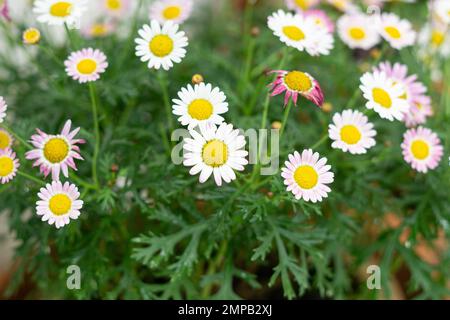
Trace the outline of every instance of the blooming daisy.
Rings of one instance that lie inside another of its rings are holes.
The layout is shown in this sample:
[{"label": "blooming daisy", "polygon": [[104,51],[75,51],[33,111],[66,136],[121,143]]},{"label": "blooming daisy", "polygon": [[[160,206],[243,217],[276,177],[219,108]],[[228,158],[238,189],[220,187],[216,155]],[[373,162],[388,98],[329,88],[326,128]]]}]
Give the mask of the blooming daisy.
[{"label": "blooming daisy", "polygon": [[365,106],[369,109],[373,109],[383,118],[393,121],[395,119],[402,121],[405,113],[408,112],[409,106],[408,102],[403,97],[404,93],[404,89],[400,84],[396,84],[386,76],[386,73],[376,71],[372,73],[368,72],[361,77],[361,82],[360,89],[362,90],[364,98],[368,100]]},{"label": "blooming daisy", "polygon": [[16,175],[18,169],[20,165],[18,159],[16,159],[16,154],[10,149],[8,149],[4,150],[0,149],[0,182],[1,184],[5,184],[12,180]]},{"label": "blooming daisy", "polygon": [[74,52],[73,51],[64,63],[66,67],[65,71],[74,80],[78,80],[79,83],[83,83],[95,81],[100,78],[100,74],[104,72],[108,66],[107,58],[104,53],[97,49],[87,48]]},{"label": "blooming daisy", "polygon": [[1,95],[0,98],[0,122],[1,124],[4,120],[6,116],[7,107],[8,107],[3,97]]},{"label": "blooming daisy", "polygon": [[313,19],[316,24],[317,25],[326,29],[328,33],[333,33],[334,31],[334,23],[326,13],[325,11],[316,9],[312,9],[314,10],[308,10],[303,13],[304,16],[308,18],[308,17]]},{"label": "blooming daisy", "polygon": [[320,0],[285,0],[286,6],[289,8],[287,9],[298,11],[296,12],[301,12],[309,9],[316,6],[320,3]]},{"label": "blooming daisy", "polygon": [[29,28],[25,30],[22,35],[23,43],[31,45],[35,45],[35,44],[39,43],[39,42],[41,38],[41,34],[39,30],[35,28]]},{"label": "blooming daisy", "polygon": [[358,7],[353,1],[354,0],[327,0],[328,3],[335,8],[343,12],[352,14],[356,13],[360,11]]},{"label": "blooming daisy", "polygon": [[401,19],[396,15],[392,13],[383,13],[379,20],[379,31],[382,37],[394,48],[399,50],[407,46],[410,46],[414,44],[416,37],[416,33],[413,29],[411,23],[405,19]]},{"label": "blooming daisy", "polygon": [[79,199],[80,194],[76,185],[66,182],[63,184],[59,181],[54,181],[50,184],[47,184],[45,187],[41,188],[38,194],[39,199],[36,203],[36,209],[37,215],[41,216],[42,221],[48,221],[49,225],[54,225],[58,229],[70,223],[70,219],[76,220],[80,215],[80,211],[83,206],[83,201]]},{"label": "blooming daisy", "polygon": [[418,99],[411,105],[409,111],[405,115],[404,121],[407,127],[414,127],[420,124],[424,124],[426,122],[427,118],[433,115],[433,109],[431,103],[431,97],[424,95]]},{"label": "blooming daisy", "polygon": [[372,123],[368,122],[368,118],[361,112],[348,109],[340,113],[336,113],[333,117],[333,124],[329,124],[329,137],[333,140],[332,147],[336,149],[340,149],[345,152],[349,152],[352,154],[365,154],[371,147],[375,146],[376,142],[374,138],[376,135],[376,131],[372,128],[374,127]]},{"label": "blooming daisy", "polygon": [[421,50],[432,54],[436,53],[445,58],[450,57],[450,36],[447,30],[447,25],[440,23],[433,23],[431,24],[426,24],[422,29],[418,37],[418,41],[421,46]]},{"label": "blooming daisy", "polygon": [[81,31],[81,32],[85,37],[90,38],[96,38],[105,37],[109,35],[114,31],[115,27],[115,25],[111,23],[107,22],[94,22],[83,27]]},{"label": "blooming daisy", "polygon": [[71,120],[68,120],[63,127],[61,134],[55,135],[50,135],[37,129],[38,134],[32,136],[30,141],[36,149],[34,149],[26,153],[26,159],[31,160],[36,160],[33,166],[40,166],[40,170],[46,178],[51,171],[52,175],[52,180],[59,180],[60,170],[66,178],[68,175],[68,167],[77,170],[74,159],[84,160],[79,153],[79,149],[78,145],[86,142],[82,139],[75,139],[76,134],[79,132],[80,128],[77,128],[71,131]]},{"label": "blooming daisy", "polygon": [[14,141],[11,135],[5,130],[0,128],[0,150],[5,150],[11,148],[12,144]]},{"label": "blooming daisy", "polygon": [[438,165],[443,155],[443,148],[439,138],[436,133],[432,132],[430,129],[419,126],[418,128],[409,129],[405,132],[403,142],[401,145],[403,154],[405,161],[411,165],[411,167],[419,172],[425,173],[429,170],[435,169]]},{"label": "blooming daisy", "polygon": [[379,43],[380,39],[379,35],[377,31],[373,26],[373,18],[367,15],[361,14],[354,14],[352,15],[345,15],[341,16],[337,22],[337,28],[339,36],[344,43],[353,49],[362,49],[367,50],[373,47]]},{"label": "blooming daisy", "polygon": [[200,127],[200,133],[194,130],[190,130],[191,138],[185,138],[183,148],[185,152],[183,164],[188,167],[192,167],[189,172],[192,176],[200,173],[199,179],[200,183],[204,183],[213,174],[215,182],[218,186],[222,186],[222,178],[227,184],[237,178],[233,170],[243,171],[248,162],[247,158],[248,153],[244,148],[246,142],[244,136],[240,134],[239,129],[233,129],[232,124],[222,123],[218,128],[214,126],[206,128]]},{"label": "blooming daisy", "polygon": [[[330,36],[332,42],[332,37],[322,28],[318,27],[314,20],[310,18],[306,18],[298,14],[287,13],[281,10],[279,10],[268,17],[268,26],[279,39],[288,46],[293,47],[301,51],[306,50],[311,55],[316,55],[319,53],[328,54],[330,47]],[[324,47],[319,43],[323,40]]]},{"label": "blooming daisy", "polygon": [[62,25],[65,23],[71,25],[78,23],[81,17],[83,12],[87,9],[86,4],[86,0],[66,0],[62,1],[56,0],[36,0],[34,3],[33,12],[35,12],[38,16],[37,20],[42,23],[46,23],[50,25]]},{"label": "blooming daisy", "polygon": [[179,116],[178,121],[183,125],[188,125],[188,129],[191,130],[198,126],[219,125],[224,121],[224,118],[219,115],[228,111],[228,105],[225,94],[217,87],[213,88],[211,84],[200,83],[195,85],[193,87],[189,84],[186,88],[182,88],[178,93],[179,99],[173,99],[173,114]]},{"label": "blooming daisy", "polygon": [[326,198],[331,190],[327,185],[334,181],[334,173],[330,171],[331,167],[330,165],[326,165],[327,159],[325,158],[321,158],[318,152],[313,153],[312,149],[303,150],[302,154],[296,151],[288,156],[289,161],[285,161],[285,167],[283,167],[281,175],[284,179],[284,183],[287,187],[287,191],[291,191],[297,200],[302,199],[305,201],[310,201],[314,203],[321,202],[323,198]]},{"label": "blooming daisy", "polygon": [[450,24],[450,1],[446,0],[435,0],[434,3],[434,11],[437,16],[446,24]]},{"label": "blooming daisy", "polygon": [[135,38],[136,46],[136,55],[140,58],[142,62],[148,62],[148,68],[151,68],[168,70],[173,67],[173,63],[180,63],[187,53],[185,48],[188,44],[188,40],[183,31],[178,31],[179,26],[170,21],[166,22],[161,26],[156,20],[152,20],[150,26],[146,24],[138,31],[140,38]]},{"label": "blooming daisy", "polygon": [[114,16],[116,17],[121,16],[129,11],[131,3],[131,1],[129,0],[101,0],[103,8],[109,15]]},{"label": "blooming daisy", "polygon": [[292,71],[278,70],[273,72],[277,73],[277,77],[271,85],[271,96],[275,96],[286,91],[284,102],[286,106],[291,96],[295,105],[297,103],[298,95],[301,95],[315,104],[320,107],[322,106],[324,100],[324,96],[318,81],[314,79],[311,75],[305,72],[294,70]]},{"label": "blooming daisy", "polygon": [[187,19],[188,19],[191,13],[193,4],[191,0],[161,0],[153,3],[150,8],[150,20],[155,20],[163,24],[164,22],[169,21],[179,24],[183,23]]}]

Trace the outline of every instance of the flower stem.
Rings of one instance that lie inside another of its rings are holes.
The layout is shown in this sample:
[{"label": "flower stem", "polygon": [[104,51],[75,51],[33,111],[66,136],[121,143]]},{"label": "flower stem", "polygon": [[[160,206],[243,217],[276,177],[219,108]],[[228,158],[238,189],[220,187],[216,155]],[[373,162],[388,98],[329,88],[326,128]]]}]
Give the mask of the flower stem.
[{"label": "flower stem", "polygon": [[173,123],[171,105],[170,105],[168,89],[167,81],[165,73],[159,70],[158,74],[158,78],[163,95],[164,104],[166,112],[167,120],[167,122],[169,126],[169,131],[172,132],[173,130]]},{"label": "flower stem", "polygon": [[[228,242],[227,240],[223,240],[218,253],[215,260],[211,263],[210,264],[207,271],[207,275],[210,276],[214,274],[216,270],[220,265],[222,263],[227,252],[228,246]],[[211,292],[212,288],[212,284],[208,284],[203,290],[201,295],[204,299],[208,298]]]},{"label": "flower stem", "polygon": [[283,120],[282,119],[282,124],[280,130],[279,136],[280,140],[284,132],[286,125],[289,114],[293,104],[292,100],[290,100],[286,108],[285,109]]},{"label": "flower stem", "polygon": [[69,28],[67,24],[68,23],[64,23],[64,27],[69,40],[70,48],[73,50],[77,49],[76,48],[76,42],[73,36],[73,34]]},{"label": "flower stem", "polygon": [[45,186],[46,184],[45,182],[37,178],[22,171],[18,170],[17,173],[19,175],[31,181],[35,182],[40,185]]},{"label": "flower stem", "polygon": [[328,138],[328,133],[326,134],[325,134],[314,144],[309,148],[313,150],[317,148],[325,142]]},{"label": "flower stem", "polygon": [[97,170],[98,161],[98,157],[100,146],[100,132],[98,114],[97,95],[96,91],[95,86],[92,82],[89,82],[89,89],[92,108],[92,114],[94,123],[95,135],[95,145],[92,163],[92,173],[94,182],[97,187],[99,187],[98,175]]}]

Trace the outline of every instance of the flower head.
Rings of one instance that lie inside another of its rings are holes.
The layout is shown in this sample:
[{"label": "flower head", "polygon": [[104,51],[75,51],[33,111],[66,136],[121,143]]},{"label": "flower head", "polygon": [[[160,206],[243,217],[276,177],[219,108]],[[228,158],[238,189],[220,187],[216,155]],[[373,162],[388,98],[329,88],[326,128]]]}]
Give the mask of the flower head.
[{"label": "flower head", "polygon": [[435,169],[438,165],[443,155],[443,148],[439,138],[436,133],[432,132],[429,128],[419,127],[417,128],[410,129],[405,132],[403,142],[401,145],[403,154],[405,161],[411,165],[411,167],[419,172],[425,173],[429,170]]},{"label": "flower head", "polygon": [[433,11],[439,18],[442,22],[446,24],[450,24],[450,1],[446,0],[435,0],[433,3]]},{"label": "flower head", "polygon": [[18,169],[20,165],[18,159],[16,159],[16,154],[10,149],[8,149],[4,150],[0,149],[0,182],[1,184],[5,184],[12,180],[16,175]]},{"label": "flower head", "polygon": [[91,38],[98,38],[105,37],[109,35],[113,32],[115,28],[115,24],[110,22],[94,22],[84,26],[81,30],[81,34],[82,33],[84,37]]},{"label": "flower head", "polygon": [[162,23],[169,21],[179,24],[183,23],[184,21],[188,19],[191,13],[193,4],[192,0],[158,0],[151,4],[150,11],[150,19],[155,20]]},{"label": "flower head", "polygon": [[411,23],[407,20],[401,19],[396,15],[392,13],[383,13],[380,18],[379,25],[379,31],[382,37],[395,49],[399,50],[407,46],[410,46],[414,44],[416,37],[416,33],[413,29]]},{"label": "flower head", "polygon": [[316,6],[320,3],[320,0],[285,0],[286,5],[290,10],[294,10],[298,12],[302,12],[312,8]]},{"label": "flower head", "polygon": [[192,167],[189,172],[192,176],[200,173],[199,179],[200,183],[204,183],[213,174],[215,182],[220,187],[223,179],[227,184],[237,178],[233,170],[243,171],[248,162],[246,158],[249,153],[243,149],[246,143],[244,136],[240,134],[238,129],[233,129],[232,124],[223,123],[218,127],[200,128],[200,133],[194,130],[190,130],[191,138],[185,138],[183,148],[185,151],[183,164],[188,167]]},{"label": "flower head", "polygon": [[68,177],[68,171],[69,167],[75,170],[77,170],[74,160],[75,159],[83,160],[79,153],[79,149],[78,145],[86,142],[82,139],[76,139],[75,137],[81,128],[77,128],[71,131],[71,120],[68,120],[65,124],[60,134],[56,135],[50,135],[37,129],[38,134],[33,135],[31,138],[31,143],[36,148],[26,153],[26,159],[31,160],[35,160],[33,166],[39,166],[41,172],[46,178],[51,171],[52,175],[52,180],[59,180],[61,170],[65,177]]},{"label": "flower head", "polygon": [[29,28],[25,30],[22,35],[23,43],[30,45],[33,45],[38,44],[41,38],[41,34],[39,30],[35,28]]},{"label": "flower head", "polygon": [[424,95],[418,99],[410,106],[409,110],[405,115],[404,121],[407,127],[414,127],[420,124],[424,124],[427,120],[427,118],[433,115],[433,109],[431,105],[431,97]]},{"label": "flower head", "polygon": [[80,211],[83,206],[83,201],[79,200],[80,194],[76,185],[66,182],[63,184],[59,181],[54,181],[50,184],[47,184],[46,187],[41,188],[38,194],[39,199],[36,203],[36,209],[37,215],[41,216],[42,221],[47,221],[50,225],[54,225],[58,229],[70,223],[70,219],[76,220],[80,215]]},{"label": "flower head", "polygon": [[1,95],[0,98],[0,122],[1,124],[4,120],[6,116],[7,107],[8,107],[3,97]]},{"label": "flower head", "polygon": [[130,10],[131,4],[131,0],[101,0],[102,2],[102,6],[104,10],[108,15],[116,17],[119,17],[126,13]]},{"label": "flower head", "polygon": [[99,79],[102,72],[103,74],[108,66],[107,58],[104,53],[97,49],[87,48],[79,51],[73,52],[70,55],[64,63],[66,67],[66,72],[73,80],[77,80],[79,83],[83,83],[95,81]]},{"label": "flower head", "polygon": [[288,156],[289,160],[285,162],[285,167],[283,167],[281,175],[284,179],[284,183],[287,187],[287,191],[291,191],[297,200],[302,199],[305,201],[310,201],[314,203],[321,202],[323,198],[326,198],[331,190],[327,185],[334,181],[334,174],[330,171],[331,167],[330,165],[326,165],[327,159],[325,158],[320,158],[319,152],[314,153],[310,148],[300,153],[296,151]]},{"label": "flower head", "polygon": [[0,150],[5,150],[11,148],[12,145],[14,141],[11,135],[5,130],[0,128]]},{"label": "flower head", "polygon": [[334,31],[334,24],[330,17],[327,15],[325,11],[317,9],[312,9],[314,10],[308,10],[303,13],[305,17],[313,19],[318,26],[326,29],[328,33],[333,33]]},{"label": "flower head", "polygon": [[324,96],[318,81],[313,78],[309,73],[295,70],[291,71],[279,70],[273,72],[277,73],[277,78],[271,85],[272,96],[275,96],[284,92],[286,92],[284,102],[285,106],[291,97],[296,105],[299,94],[300,95],[311,101],[318,106],[321,107],[324,100]]},{"label": "flower head", "polygon": [[228,111],[228,105],[225,94],[217,87],[213,88],[211,84],[207,84],[203,83],[195,84],[193,88],[189,83],[186,88],[182,88],[178,93],[179,99],[173,99],[173,114],[179,116],[178,121],[183,125],[188,125],[188,129],[191,130],[198,126],[204,126],[219,125],[225,120],[221,115]]},{"label": "flower head", "polygon": [[337,28],[339,36],[344,43],[352,49],[362,49],[367,50],[375,46],[380,42],[380,38],[379,34],[375,28],[373,28],[373,18],[367,15],[359,13],[358,14],[346,15],[341,16],[337,22]]},{"label": "flower head", "polygon": [[340,149],[345,152],[349,152],[352,154],[365,154],[371,147],[375,146],[376,142],[374,138],[376,136],[376,132],[372,123],[368,122],[368,118],[361,112],[348,109],[340,113],[336,113],[333,117],[333,124],[329,124],[329,137],[333,140],[332,147],[336,149]]},{"label": "flower head", "polygon": [[34,3],[33,12],[35,12],[38,16],[37,20],[42,23],[46,23],[50,25],[61,25],[65,24],[69,25],[73,25],[79,22],[83,12],[87,9],[86,0],[66,0],[62,1],[58,0],[36,0]]},{"label": "flower head", "polygon": [[450,56],[450,35],[447,30],[448,26],[445,24],[434,21],[431,23],[425,24],[418,36],[418,43],[420,44],[421,50],[419,53],[423,54],[424,52],[431,55],[436,54],[440,55],[441,57],[446,58]]},{"label": "flower head", "polygon": [[186,48],[188,44],[188,40],[183,31],[178,31],[179,26],[170,21],[166,22],[161,26],[156,20],[152,20],[150,26],[146,24],[138,31],[140,37],[135,39],[136,44],[136,55],[140,58],[142,62],[148,62],[148,68],[160,69],[161,67],[165,70],[169,70],[173,65],[173,63],[180,63],[186,54]]}]

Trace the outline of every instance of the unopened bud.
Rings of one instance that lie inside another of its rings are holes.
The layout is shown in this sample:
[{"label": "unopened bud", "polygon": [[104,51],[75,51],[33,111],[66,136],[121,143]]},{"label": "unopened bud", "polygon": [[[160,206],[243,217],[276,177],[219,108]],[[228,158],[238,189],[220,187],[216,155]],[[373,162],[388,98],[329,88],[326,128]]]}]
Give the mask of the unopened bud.
[{"label": "unopened bud", "polygon": [[192,83],[195,84],[199,84],[203,82],[204,82],[204,80],[203,76],[199,74],[194,74],[196,75],[193,75],[192,79]]}]

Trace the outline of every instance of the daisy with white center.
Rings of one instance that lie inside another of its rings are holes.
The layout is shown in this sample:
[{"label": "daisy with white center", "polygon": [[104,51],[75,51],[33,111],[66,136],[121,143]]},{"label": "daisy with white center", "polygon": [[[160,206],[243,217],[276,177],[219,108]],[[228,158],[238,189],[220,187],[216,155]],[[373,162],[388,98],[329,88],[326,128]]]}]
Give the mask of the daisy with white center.
[{"label": "daisy with white center", "polygon": [[188,43],[188,39],[183,31],[178,31],[179,25],[169,21],[165,23],[161,26],[156,20],[152,20],[150,26],[146,24],[138,31],[140,38],[135,38],[136,46],[136,54],[142,62],[148,62],[148,68],[160,69],[161,67],[165,70],[169,70],[173,65],[173,63],[180,63],[185,56]]},{"label": "daisy with white center", "polygon": [[38,15],[37,20],[42,23],[46,23],[50,25],[61,25],[65,24],[70,25],[74,25],[78,23],[84,11],[87,9],[86,4],[87,0],[66,0],[62,1],[56,0],[36,0],[34,3],[33,12]]},{"label": "daisy with white center", "polygon": [[363,154],[367,152],[367,150],[376,145],[376,142],[374,138],[376,136],[376,132],[372,123],[368,122],[368,118],[361,112],[348,109],[340,113],[336,113],[333,117],[333,124],[329,124],[329,137],[333,140],[332,147],[336,149],[340,149],[345,152],[349,152],[352,154]]},{"label": "daisy with white center", "polygon": [[125,14],[130,10],[131,4],[131,0],[101,0],[103,9],[110,15],[115,17],[119,17]]},{"label": "daisy with white center", "polygon": [[11,148],[12,144],[14,141],[11,135],[5,130],[0,128],[0,150],[5,150]]},{"label": "daisy with white center", "polygon": [[61,133],[57,135],[49,135],[36,128],[38,134],[32,136],[30,143],[36,148],[26,153],[26,159],[31,160],[35,160],[33,166],[39,166],[41,172],[46,177],[52,172],[52,180],[59,180],[60,173],[61,171],[67,179],[69,167],[75,170],[77,170],[74,159],[84,160],[79,153],[79,148],[76,144],[82,144],[86,142],[82,139],[75,139],[76,134],[79,132],[80,128],[77,128],[71,131],[71,120],[68,120],[65,124]]},{"label": "daisy with white center", "polygon": [[223,114],[228,111],[228,105],[225,94],[217,87],[213,88],[211,84],[206,84],[202,82],[193,87],[189,84],[186,88],[182,88],[178,93],[179,99],[173,99],[173,114],[179,116],[178,121],[185,126],[187,125],[190,131],[198,126],[205,126],[218,125],[222,123],[225,119],[219,114]]},{"label": "daisy with white center", "polygon": [[320,0],[285,0],[286,5],[290,10],[294,10],[298,12],[302,12],[307,10],[318,5],[320,2]]},{"label": "daisy with white center", "polygon": [[191,138],[184,138],[184,166],[192,167],[189,172],[192,176],[200,173],[199,182],[203,183],[208,180],[213,174],[215,182],[218,186],[222,186],[222,180],[228,183],[237,178],[233,170],[243,171],[248,162],[247,158],[248,152],[244,149],[246,142],[245,137],[241,135],[238,129],[233,129],[232,124],[222,123],[218,128],[214,127],[204,128],[200,127],[200,133],[194,130],[190,131]]},{"label": "daisy with white center", "polygon": [[16,154],[10,149],[8,149],[4,150],[0,149],[0,182],[1,184],[5,184],[12,180],[16,175],[18,169],[20,165],[18,159],[16,159]]},{"label": "daisy with white center", "polygon": [[392,13],[383,13],[379,20],[379,31],[381,35],[390,45],[392,47],[399,50],[407,46],[410,46],[414,44],[416,37],[416,33],[413,29],[411,23],[405,19],[401,19],[396,15]]},{"label": "daisy with white center", "polygon": [[150,8],[150,20],[156,20],[161,23],[169,21],[179,24],[183,23],[184,21],[188,19],[191,13],[193,4],[191,0],[161,0],[153,3]]},{"label": "daisy with white center", "polygon": [[409,129],[404,135],[403,143],[401,145],[403,154],[405,161],[411,165],[411,167],[419,172],[425,173],[429,170],[435,169],[438,165],[443,155],[443,148],[440,140],[436,133],[432,132],[429,128],[419,127],[417,128]]},{"label": "daisy with white center", "polygon": [[322,90],[317,80],[316,80],[308,73],[296,70],[290,71],[282,70],[272,71],[277,73],[277,77],[271,85],[271,96],[276,96],[285,92],[284,105],[286,106],[291,97],[296,106],[298,97],[300,95],[311,101],[319,107],[323,106],[324,96]]},{"label": "daisy with white center", "polygon": [[7,105],[3,97],[1,95],[0,98],[0,123],[2,123],[6,117]]},{"label": "daisy with white center", "polygon": [[372,73],[368,72],[361,77],[361,82],[360,89],[362,90],[364,98],[367,99],[366,108],[375,110],[381,117],[392,121],[395,119],[402,121],[405,113],[409,111],[409,103],[403,98],[404,92],[404,88],[399,83],[395,84],[392,80],[387,77],[385,73],[376,71]]},{"label": "daisy with white center", "polygon": [[446,24],[450,24],[450,1],[446,0],[435,0],[433,4],[434,4],[433,9],[434,13],[438,16],[440,20]]},{"label": "daisy with white center", "polygon": [[80,194],[76,185],[66,182],[63,184],[59,181],[54,181],[50,184],[47,184],[46,187],[41,188],[37,196],[41,199],[36,202],[36,209],[37,215],[41,216],[42,221],[47,221],[50,225],[54,225],[58,229],[70,223],[70,219],[75,220],[80,216],[80,211],[83,206],[83,201],[79,199]]},{"label": "daisy with white center", "polygon": [[87,48],[74,52],[73,51],[64,63],[66,67],[65,71],[73,80],[77,80],[79,83],[83,83],[95,81],[99,79],[102,72],[103,74],[108,66],[107,58],[104,53],[97,49]]},{"label": "daisy with white center", "polygon": [[347,45],[352,49],[362,49],[367,50],[377,45],[380,41],[380,37],[377,31],[373,26],[374,21],[372,17],[362,14],[354,14],[352,15],[345,15],[341,16],[337,22],[337,28],[339,36],[343,42]]},{"label": "daisy with white center", "polygon": [[327,159],[325,158],[321,158],[318,152],[313,153],[312,149],[306,149],[300,154],[296,151],[288,156],[289,160],[285,162],[285,167],[283,167],[281,175],[284,179],[284,183],[287,187],[287,191],[291,191],[297,200],[302,199],[305,201],[310,201],[314,203],[319,202],[326,198],[331,190],[327,185],[334,181],[334,173],[330,171],[331,167],[330,165],[326,165]]}]

